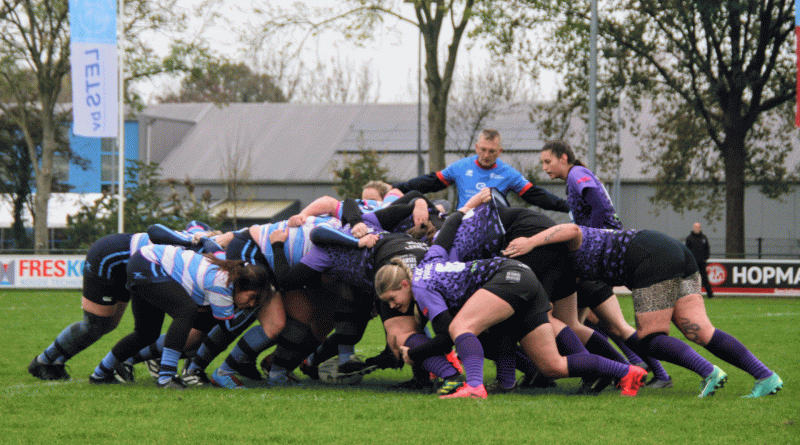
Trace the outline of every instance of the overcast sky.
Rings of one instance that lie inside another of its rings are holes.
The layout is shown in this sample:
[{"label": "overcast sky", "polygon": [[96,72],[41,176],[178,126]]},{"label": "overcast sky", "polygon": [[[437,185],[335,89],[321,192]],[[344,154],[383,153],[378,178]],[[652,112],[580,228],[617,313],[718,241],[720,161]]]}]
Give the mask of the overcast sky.
[{"label": "overcast sky", "polygon": [[[329,33],[319,38],[320,46],[307,49],[304,57],[310,62],[321,55],[323,60],[329,62],[331,56],[337,55],[342,60],[349,60],[354,67],[359,67],[368,62],[380,83],[379,102],[417,102],[418,51],[419,41],[417,28],[409,24],[387,20],[388,25],[395,25],[395,32],[390,32],[389,27],[375,34],[373,40],[360,47],[347,41],[338,33]],[[214,49],[233,57],[241,53],[236,39],[236,34],[226,25],[206,33]],[[489,59],[488,52],[480,48],[468,49],[466,37],[461,43],[457,60],[461,72],[466,71],[467,64],[471,63],[474,69],[485,69]],[[240,12],[241,10],[248,11],[254,4],[253,0],[226,0],[218,11],[235,22],[239,20],[246,21],[249,14]],[[258,0],[255,5],[272,4],[288,7],[298,0]],[[338,0],[302,0],[309,6],[318,7],[336,3]],[[541,78],[541,85],[552,85],[555,77],[547,74]],[[413,8],[409,5],[403,5],[404,13],[407,17],[413,17]],[[149,87],[144,86],[145,95],[155,92],[157,85]],[[449,43],[449,36],[443,33],[441,41]],[[536,96],[542,98],[548,95],[539,91]],[[190,5],[197,0],[180,0]],[[551,91],[552,87],[544,87],[542,91]],[[440,60],[444,61],[444,54]]]}]

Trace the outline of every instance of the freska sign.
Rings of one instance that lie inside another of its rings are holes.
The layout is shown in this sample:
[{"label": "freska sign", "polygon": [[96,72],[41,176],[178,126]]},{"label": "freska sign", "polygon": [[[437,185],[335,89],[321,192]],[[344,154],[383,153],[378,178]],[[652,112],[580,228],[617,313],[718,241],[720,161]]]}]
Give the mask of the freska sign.
[{"label": "freska sign", "polygon": [[74,255],[51,256],[47,255],[0,255],[0,288],[73,288],[78,289],[82,288],[83,269],[85,257]]}]

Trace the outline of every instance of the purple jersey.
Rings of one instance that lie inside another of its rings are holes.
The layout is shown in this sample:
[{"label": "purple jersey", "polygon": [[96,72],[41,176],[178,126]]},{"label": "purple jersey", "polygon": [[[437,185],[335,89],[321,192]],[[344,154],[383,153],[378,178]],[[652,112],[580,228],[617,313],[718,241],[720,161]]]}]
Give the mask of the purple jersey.
[{"label": "purple jersey", "polygon": [[357,287],[366,292],[374,291],[373,282],[367,277],[374,276],[373,264],[369,259],[374,249],[357,249],[335,245],[321,246],[314,245],[299,261],[316,271],[326,273],[343,282]]},{"label": "purple jersey", "polygon": [[[568,204],[571,210],[571,216],[574,223],[583,226],[619,230],[623,228],[609,195],[602,182],[588,169],[582,166],[574,165],[568,173],[566,191]],[[586,193],[587,189],[594,189],[597,193],[592,193],[588,199]],[[600,222],[598,227],[592,224],[593,219]],[[598,212],[597,218],[592,216]]]},{"label": "purple jersey", "polygon": [[600,281],[612,285],[623,285],[628,275],[625,262],[625,254],[628,245],[637,232],[633,230],[621,230],[599,229],[579,226],[583,237],[582,243],[578,250],[572,252],[574,266],[579,278],[594,281]]},{"label": "purple jersey", "polygon": [[394,257],[399,256],[412,268],[416,265],[417,258],[422,258],[428,248],[425,244],[415,240],[406,235],[394,234],[381,232],[377,243],[372,248],[356,249],[349,247],[331,245],[315,246],[302,258],[301,262],[315,271],[326,273],[347,284],[357,286],[363,291],[370,293],[374,292],[374,275],[378,268],[387,263]]},{"label": "purple jersey", "polygon": [[414,270],[414,274],[412,282],[412,292],[422,314],[431,320],[441,313],[449,309],[463,305],[466,300],[495,274],[505,259],[498,257],[467,262],[456,262],[448,261],[449,256],[447,252],[442,246],[434,245]]}]

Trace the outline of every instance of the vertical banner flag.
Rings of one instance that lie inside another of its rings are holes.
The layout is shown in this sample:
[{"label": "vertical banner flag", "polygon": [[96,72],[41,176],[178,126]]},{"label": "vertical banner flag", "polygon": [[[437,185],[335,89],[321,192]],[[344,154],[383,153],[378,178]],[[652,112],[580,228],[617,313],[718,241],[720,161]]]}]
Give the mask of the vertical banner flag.
[{"label": "vertical banner flag", "polygon": [[118,132],[117,53],[117,13],[116,8],[117,0],[69,0],[71,39],[70,45],[73,99],[73,132],[77,135],[91,137],[116,137]]},{"label": "vertical banner flag", "polygon": [[795,0],[795,29],[796,41],[797,77],[796,90],[797,97],[796,100],[796,126],[800,128],[800,0]]}]

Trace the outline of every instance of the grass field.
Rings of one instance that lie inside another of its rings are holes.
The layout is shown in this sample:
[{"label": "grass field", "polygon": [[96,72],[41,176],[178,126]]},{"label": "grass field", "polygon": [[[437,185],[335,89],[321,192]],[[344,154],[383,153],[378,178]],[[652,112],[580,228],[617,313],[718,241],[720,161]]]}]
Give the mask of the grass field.
[{"label": "grass field", "polygon": [[[765,363],[780,374],[786,385],[777,395],[753,400],[738,398],[750,392],[754,379],[699,347],[698,351],[728,372],[730,381],[711,398],[697,399],[700,376],[665,362],[676,386],[671,389],[642,389],[636,398],[621,397],[617,390],[607,390],[598,396],[573,396],[579,379],[560,379],[556,389],[490,396],[488,400],[440,400],[429,394],[389,391],[388,385],[410,378],[411,369],[376,371],[355,387],[325,386],[305,379],[303,388],[224,390],[203,386],[181,392],[158,389],[142,366],[137,367],[137,383],[99,387],[88,384],[87,377],[113,344],[132,329],[132,317],[127,313],[121,326],[67,363],[72,380],[64,382],[42,382],[28,375],[25,367],[63,328],[81,317],[79,291],[0,291],[0,336],[6,347],[0,358],[0,443],[119,444],[184,443],[188,444],[245,443],[280,444],[453,444],[514,443],[579,444],[613,443],[628,444],[679,443],[728,444],[732,443],[773,444],[800,443],[800,397],[796,379],[800,372],[800,299],[719,298],[706,301],[708,313],[715,326],[739,338]],[[356,347],[362,356],[371,356],[383,350],[383,332],[377,320],[372,321],[363,341]],[[633,318],[629,297],[619,297],[629,322]],[[494,365],[486,362],[486,382],[494,380]],[[208,370],[214,370],[225,357],[221,355]]]}]

